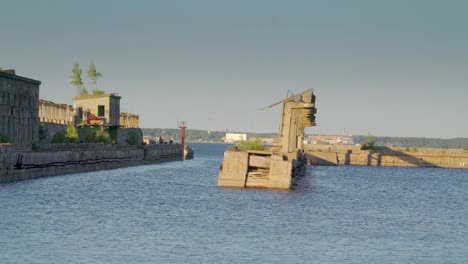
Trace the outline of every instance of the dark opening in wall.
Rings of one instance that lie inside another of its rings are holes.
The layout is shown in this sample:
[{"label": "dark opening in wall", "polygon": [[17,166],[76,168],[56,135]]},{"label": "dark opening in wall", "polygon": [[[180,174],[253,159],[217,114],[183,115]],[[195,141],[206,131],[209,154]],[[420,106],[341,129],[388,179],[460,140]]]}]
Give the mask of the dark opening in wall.
[{"label": "dark opening in wall", "polygon": [[105,116],[105,106],[103,105],[98,105],[98,116],[101,117]]}]

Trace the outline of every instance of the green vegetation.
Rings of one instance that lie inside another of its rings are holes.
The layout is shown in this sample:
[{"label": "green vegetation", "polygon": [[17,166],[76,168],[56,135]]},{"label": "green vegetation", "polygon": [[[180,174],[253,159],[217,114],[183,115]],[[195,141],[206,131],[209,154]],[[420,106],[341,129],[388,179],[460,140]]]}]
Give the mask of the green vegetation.
[{"label": "green vegetation", "polygon": [[77,143],[79,139],[78,132],[74,125],[68,125],[65,134],[67,144],[68,143]]},{"label": "green vegetation", "polygon": [[365,141],[361,146],[361,150],[374,150],[376,142],[374,138],[371,134],[369,131],[367,139]]},{"label": "green vegetation", "polygon": [[261,143],[261,138],[257,136],[252,136],[250,139],[246,140],[240,140],[239,143],[238,141],[234,147],[238,148],[238,149],[246,151],[247,150],[264,150],[264,146]]},{"label": "green vegetation", "polygon": [[32,150],[35,151],[39,151],[41,147],[40,148],[40,144],[34,141],[32,143]]},{"label": "green vegetation", "polygon": [[62,131],[58,132],[54,135],[52,139],[52,143],[76,143],[80,142],[89,143],[116,143],[115,137],[112,137],[110,133],[102,127],[84,127],[78,129],[71,125],[67,127],[66,131]]},{"label": "green vegetation", "polygon": [[98,131],[96,132],[88,135],[85,139],[85,143],[112,143],[112,140],[108,132],[106,131]]},{"label": "green vegetation", "polygon": [[105,91],[103,90],[96,89],[92,91],[92,95],[104,95],[105,93]]},{"label": "green vegetation", "polygon": [[111,137],[110,133],[102,127],[82,127],[84,128],[80,128],[80,134],[83,140],[82,141],[86,143],[115,143],[115,138]]},{"label": "green vegetation", "polygon": [[65,131],[64,133],[64,131],[60,131],[56,133],[55,133],[53,137],[52,138],[52,143],[56,144],[57,143],[66,143]]},{"label": "green vegetation", "polygon": [[130,131],[127,135],[126,142],[127,144],[132,145],[138,145],[140,143],[139,140],[138,134],[134,131]]},{"label": "green vegetation", "polygon": [[102,77],[103,75],[97,71],[96,67],[95,66],[93,62],[89,67],[87,74],[91,81],[94,86],[93,94],[94,96],[95,92],[105,92],[101,90],[98,90],[98,86],[97,83],[98,79]]},{"label": "green vegetation", "polygon": [[87,95],[88,93],[88,91],[84,85],[81,77],[82,73],[82,71],[78,63],[75,63],[73,68],[72,71],[71,79],[72,79],[70,83],[78,89],[79,95]]},{"label": "green vegetation", "polygon": [[0,143],[9,143],[10,141],[10,139],[8,135],[0,134]]},{"label": "green vegetation", "polygon": [[54,134],[54,135],[52,138],[52,143],[77,143],[79,139],[78,133],[75,127],[71,125],[69,125],[66,130],[67,131],[60,131]]},{"label": "green vegetation", "polygon": [[[75,63],[73,68],[72,70],[71,81],[70,83],[77,88],[79,95],[88,95],[89,93],[87,89],[84,85],[82,78],[82,70],[79,65],[78,63]],[[95,67],[94,63],[92,64],[91,64],[87,72],[87,75],[91,81],[94,87],[93,92],[92,90],[92,95],[101,95],[105,94],[105,90],[98,89],[98,79],[102,77],[103,75],[97,71],[96,67]]]},{"label": "green vegetation", "polygon": [[39,141],[42,142],[45,138],[46,140],[47,134],[47,129],[43,123],[40,123],[39,128]]}]

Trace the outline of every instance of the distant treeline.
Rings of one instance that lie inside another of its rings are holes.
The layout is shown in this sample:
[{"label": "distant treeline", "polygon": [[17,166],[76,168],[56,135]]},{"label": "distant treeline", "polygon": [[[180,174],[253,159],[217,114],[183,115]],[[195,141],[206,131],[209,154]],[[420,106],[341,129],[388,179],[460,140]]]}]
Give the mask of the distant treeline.
[{"label": "distant treeline", "polygon": [[[198,142],[198,141],[207,142],[222,142],[225,136],[226,132],[222,131],[214,131],[202,130],[186,129],[185,141]],[[180,129],[155,128],[142,128],[143,136],[149,138],[156,140],[161,136],[164,140],[168,141],[171,137],[176,142],[180,141]],[[261,137],[271,137],[278,135],[274,133],[261,133],[259,134],[255,134]],[[233,132],[236,133],[245,133],[243,132]],[[248,133],[249,137],[253,134]]]},{"label": "distant treeline", "polygon": [[[220,142],[223,137],[225,136],[225,132],[214,131],[200,130],[186,129],[185,138],[186,141],[193,141],[216,142]],[[155,128],[142,128],[143,135],[148,138],[156,140],[161,136],[165,140],[167,141],[172,138],[176,142],[180,141],[180,129]]]},{"label": "distant treeline", "polygon": [[[373,136],[377,146],[413,147],[426,148],[461,148],[468,149],[468,138],[441,139],[433,138],[403,137],[383,137]],[[221,142],[225,135],[225,131],[214,131],[202,130],[186,129],[186,141],[193,142],[199,141],[208,142]],[[142,130],[144,136],[155,140],[162,136],[164,140],[168,141],[171,137],[175,142],[180,141],[180,129],[154,128],[143,128]],[[368,138],[368,136],[354,136],[356,143],[363,144]],[[274,133],[257,133],[258,136],[267,138],[278,136]],[[252,135],[248,133],[250,137]]]},{"label": "distant treeline", "polygon": [[[468,138],[456,138],[450,139],[430,138],[408,137],[385,137],[373,136],[377,146],[384,146],[407,147],[434,148],[445,148],[468,149]],[[354,136],[355,142],[361,144],[365,142],[368,138],[368,136]]]}]

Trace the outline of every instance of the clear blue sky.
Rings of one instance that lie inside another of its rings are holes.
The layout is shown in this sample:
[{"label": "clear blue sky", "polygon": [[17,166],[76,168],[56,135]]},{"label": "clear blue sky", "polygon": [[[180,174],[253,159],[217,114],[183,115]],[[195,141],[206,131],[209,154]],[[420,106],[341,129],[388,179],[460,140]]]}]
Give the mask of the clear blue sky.
[{"label": "clear blue sky", "polygon": [[78,61],[85,69],[92,61],[104,76],[99,83],[105,91],[121,93],[121,110],[140,114],[141,127],[176,127],[176,120],[187,120],[190,128],[198,129],[261,132],[277,132],[280,108],[259,111],[260,108],[285,97],[288,90],[296,92],[313,87],[317,96],[317,127],[308,131],[340,135],[344,127],[353,133],[385,136],[468,137],[468,1],[397,0],[339,1],[273,1],[236,0],[154,1],[45,1],[0,0],[0,68],[16,68],[17,74],[42,81],[40,93],[41,98],[59,103],[71,103],[76,90],[69,84],[72,65]]}]

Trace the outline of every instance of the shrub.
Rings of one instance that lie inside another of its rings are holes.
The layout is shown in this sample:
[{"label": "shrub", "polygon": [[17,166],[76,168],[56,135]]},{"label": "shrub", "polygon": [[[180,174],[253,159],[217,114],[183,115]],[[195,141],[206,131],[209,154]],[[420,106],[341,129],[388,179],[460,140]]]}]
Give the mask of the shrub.
[{"label": "shrub", "polygon": [[79,138],[78,135],[78,133],[75,127],[71,125],[69,125],[66,130],[67,131],[60,131],[54,134],[54,135],[52,138],[52,143],[77,143]]},{"label": "shrub", "polygon": [[139,141],[139,137],[138,134],[134,131],[130,131],[127,135],[126,142],[127,144],[132,145],[136,145],[140,143]]},{"label": "shrub", "polygon": [[10,139],[8,135],[0,134],[0,143],[9,143],[10,141]]},{"label": "shrub", "polygon": [[64,143],[66,142],[66,138],[65,133],[64,131],[60,131],[56,133],[55,133],[53,137],[52,138],[52,143]]},{"label": "shrub", "polygon": [[239,148],[238,149],[246,151],[247,150],[264,150],[264,146],[261,143],[261,138],[257,136],[254,136],[247,140],[240,140],[240,141],[236,143],[235,147]]},{"label": "shrub", "polygon": [[108,132],[104,130],[100,130],[102,131],[87,131],[85,138],[85,142],[88,143],[111,143],[112,141],[112,140]]},{"label": "shrub", "polygon": [[39,126],[39,140],[40,142],[44,140],[45,138],[46,140],[47,134],[47,129],[43,123],[42,122]]},{"label": "shrub", "polygon": [[72,125],[68,125],[65,134],[66,142],[69,143],[77,143],[79,139],[78,133],[76,128]]},{"label": "shrub", "polygon": [[32,144],[32,150],[35,151],[39,151],[41,147],[40,146],[37,142],[33,141]]},{"label": "shrub", "polygon": [[106,131],[99,131],[97,132],[96,133],[96,143],[111,143],[111,138],[108,132]]},{"label": "shrub", "polygon": [[95,95],[104,95],[105,93],[105,91],[104,90],[96,89],[92,91],[92,94]]}]

